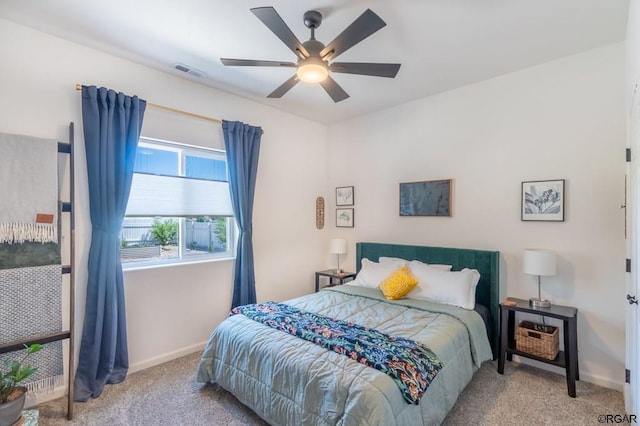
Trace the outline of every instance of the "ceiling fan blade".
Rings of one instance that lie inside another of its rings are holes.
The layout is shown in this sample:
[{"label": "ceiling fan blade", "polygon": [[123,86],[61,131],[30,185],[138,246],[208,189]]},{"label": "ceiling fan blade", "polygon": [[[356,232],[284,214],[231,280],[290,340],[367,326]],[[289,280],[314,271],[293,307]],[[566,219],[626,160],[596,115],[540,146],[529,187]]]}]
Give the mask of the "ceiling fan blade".
[{"label": "ceiling fan blade", "polygon": [[258,8],[249,9],[290,49],[300,58],[305,58],[310,55],[299,40],[276,11],[273,7],[258,7]]},{"label": "ceiling fan blade", "polygon": [[335,103],[339,102],[348,98],[349,96],[336,81],[329,76],[323,81],[319,83],[325,90],[333,100]]},{"label": "ceiling fan blade", "polygon": [[296,67],[296,63],[291,62],[271,61],[259,60],[233,59],[229,58],[221,58],[221,62],[226,66],[257,66],[280,67]]},{"label": "ceiling fan blade", "polygon": [[328,60],[335,58],[342,53],[387,25],[379,16],[369,9],[368,9],[360,16],[321,51],[320,55],[323,59]]},{"label": "ceiling fan blade", "polygon": [[291,78],[286,81],[266,97],[270,98],[280,98],[285,94],[298,83],[299,79],[295,73]]},{"label": "ceiling fan blade", "polygon": [[394,78],[400,68],[401,64],[381,63],[359,63],[337,62],[333,62],[329,67],[331,72],[354,74],[382,77]]}]

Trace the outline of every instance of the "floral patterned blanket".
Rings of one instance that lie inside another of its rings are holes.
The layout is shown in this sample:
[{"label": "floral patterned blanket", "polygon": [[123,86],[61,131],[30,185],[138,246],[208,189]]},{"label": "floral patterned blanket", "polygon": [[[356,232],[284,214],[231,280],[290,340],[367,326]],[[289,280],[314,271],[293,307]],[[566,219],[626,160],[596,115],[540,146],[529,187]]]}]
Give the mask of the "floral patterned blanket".
[{"label": "floral patterned blanket", "polygon": [[390,376],[399,387],[405,400],[412,404],[417,404],[429,385],[444,365],[429,348],[420,343],[401,337],[393,337],[367,327],[314,314],[289,305],[273,302],[259,304],[245,305],[233,309],[229,315],[241,314],[255,321],[314,343],[334,352],[347,356],[360,363],[383,372]]}]

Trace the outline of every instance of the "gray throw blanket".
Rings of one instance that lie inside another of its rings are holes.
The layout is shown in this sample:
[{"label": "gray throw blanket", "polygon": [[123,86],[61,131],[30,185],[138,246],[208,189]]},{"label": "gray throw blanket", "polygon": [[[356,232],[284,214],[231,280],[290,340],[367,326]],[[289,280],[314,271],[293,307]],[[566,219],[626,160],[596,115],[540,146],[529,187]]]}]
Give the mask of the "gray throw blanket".
[{"label": "gray throw blanket", "polygon": [[57,144],[55,140],[0,133],[0,199],[0,243],[22,243],[26,241],[42,242],[58,242],[58,224],[57,220],[58,200],[58,177]]},{"label": "gray throw blanket", "polygon": [[[0,344],[4,344],[31,338],[44,334],[62,331],[61,294],[61,265],[48,265],[35,267],[7,269],[0,270]],[[41,390],[51,390],[55,387],[64,383],[63,376],[63,365],[62,342],[53,342],[45,345],[43,350],[30,356],[28,364],[37,367],[38,371],[28,379],[27,387],[36,393]],[[4,359],[18,359],[24,355],[24,350],[0,355],[0,367],[4,372]]]}]

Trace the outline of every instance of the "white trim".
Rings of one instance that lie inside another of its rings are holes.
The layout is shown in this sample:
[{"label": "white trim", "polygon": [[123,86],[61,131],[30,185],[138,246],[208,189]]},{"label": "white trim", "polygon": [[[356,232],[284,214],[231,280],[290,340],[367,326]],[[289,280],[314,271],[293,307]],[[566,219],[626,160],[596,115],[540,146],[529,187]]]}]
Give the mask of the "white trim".
[{"label": "white trim", "polygon": [[[207,341],[205,341],[183,348],[140,362],[130,366],[128,372],[130,374],[144,370],[173,360],[193,353],[203,351]],[[49,401],[67,396],[66,380],[63,386],[56,386],[51,392],[43,392],[36,394],[32,392],[28,392],[25,404],[25,408],[29,408]]]},{"label": "white trim", "polygon": [[[637,80],[631,101],[631,109],[627,119],[627,141],[626,148],[631,149],[631,162],[625,162],[625,181],[626,185],[625,204],[626,230],[625,249],[626,257],[631,260],[631,273],[625,274],[625,285],[628,296],[638,297],[640,293],[640,275],[638,258],[640,260],[640,241],[639,237],[640,215],[638,194],[640,190],[640,179],[638,155],[640,151],[640,98],[636,91],[638,82]],[[625,302],[625,368],[630,371],[629,384],[625,384],[623,389],[626,412],[635,413],[640,407],[640,386],[638,382],[640,375],[638,359],[640,342],[638,322],[638,306]]]},{"label": "white trim", "polygon": [[608,377],[604,377],[596,375],[592,375],[588,373],[584,372],[580,372],[580,380],[611,389],[622,392],[625,384],[621,382],[616,381]]},{"label": "white trim", "polygon": [[[597,385],[622,392],[624,387],[624,383],[608,377],[590,374],[584,370],[580,370],[579,374],[580,376],[580,381],[588,382]],[[538,368],[566,377],[564,368],[554,366],[514,355],[512,363],[517,364],[524,364],[533,367]],[[566,389],[566,380],[563,383]],[[580,396],[579,391],[577,396]]]},{"label": "white trim", "polygon": [[203,351],[207,341],[202,341],[202,342],[183,348],[146,360],[130,365],[128,373],[130,374],[150,368],[173,360],[193,353]]},{"label": "white trim", "polygon": [[234,261],[236,256],[226,256],[224,257],[208,257],[204,259],[191,259],[187,258],[179,259],[170,259],[161,261],[139,262],[122,263],[123,272],[158,268],[205,263],[224,261]]}]

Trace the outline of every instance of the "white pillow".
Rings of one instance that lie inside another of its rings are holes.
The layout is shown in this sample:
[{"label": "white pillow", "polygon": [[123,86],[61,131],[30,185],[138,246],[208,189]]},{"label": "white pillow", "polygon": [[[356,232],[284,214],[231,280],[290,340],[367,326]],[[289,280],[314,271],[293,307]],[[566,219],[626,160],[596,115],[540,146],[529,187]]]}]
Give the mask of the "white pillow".
[{"label": "white pillow", "polygon": [[[404,262],[406,265],[410,262],[417,262],[425,264],[428,264],[426,263],[415,260],[411,261],[405,259],[393,257],[379,257],[379,261],[380,263],[384,263],[393,261]],[[440,264],[431,264],[429,263],[428,265],[441,270],[449,271],[452,269],[452,265]]]},{"label": "white pillow", "polygon": [[428,266],[444,271],[451,271],[452,267],[452,265],[440,264],[430,264],[432,263],[427,264],[422,262],[416,261],[411,261],[421,263]]},{"label": "white pillow", "polygon": [[372,288],[378,288],[379,284],[392,274],[405,265],[402,261],[391,261],[380,263],[373,262],[366,258],[363,258],[361,264],[361,268],[354,280],[344,284],[347,284]]},{"label": "white pillow", "polygon": [[418,285],[406,296],[410,298],[422,299],[461,307],[465,309],[473,309],[475,305],[475,292],[480,276],[478,270],[465,268],[461,271],[444,271],[420,262],[410,262],[409,269],[412,275],[418,280]]},{"label": "white pillow", "polygon": [[400,258],[394,257],[379,257],[379,261],[380,263],[397,262],[401,262],[405,264],[409,262],[408,260]]}]

